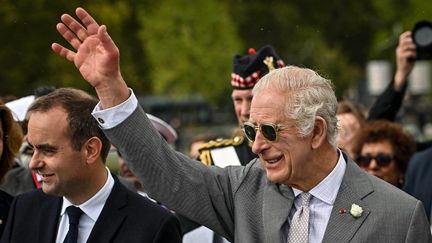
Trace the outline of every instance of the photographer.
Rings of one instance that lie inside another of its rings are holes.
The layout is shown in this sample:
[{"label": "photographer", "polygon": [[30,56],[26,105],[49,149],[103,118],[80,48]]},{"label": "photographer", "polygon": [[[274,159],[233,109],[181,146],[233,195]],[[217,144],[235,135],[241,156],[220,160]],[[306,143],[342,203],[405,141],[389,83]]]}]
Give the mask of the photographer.
[{"label": "photographer", "polygon": [[396,49],[396,71],[393,80],[389,84],[384,93],[379,96],[369,112],[368,120],[373,120],[384,119],[394,121],[399,110],[402,104],[403,99],[406,92],[408,77],[414,67],[416,55],[416,46],[413,41],[411,31],[406,31],[399,36],[399,43]]}]

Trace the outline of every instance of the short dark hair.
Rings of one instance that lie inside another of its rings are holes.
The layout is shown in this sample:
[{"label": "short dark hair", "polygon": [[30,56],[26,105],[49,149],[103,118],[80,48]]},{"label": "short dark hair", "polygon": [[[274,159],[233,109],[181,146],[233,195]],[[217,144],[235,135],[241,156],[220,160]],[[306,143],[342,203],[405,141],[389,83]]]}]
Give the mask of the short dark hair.
[{"label": "short dark hair", "polygon": [[29,114],[33,112],[45,112],[52,109],[52,108],[59,107],[63,108],[67,113],[68,131],[66,131],[70,138],[73,149],[80,150],[85,142],[92,137],[98,137],[102,142],[102,148],[101,155],[103,162],[105,162],[110,149],[111,144],[105,135],[95,119],[91,114],[98,101],[97,99],[84,91],[72,88],[59,88],[35,100],[28,110]]}]

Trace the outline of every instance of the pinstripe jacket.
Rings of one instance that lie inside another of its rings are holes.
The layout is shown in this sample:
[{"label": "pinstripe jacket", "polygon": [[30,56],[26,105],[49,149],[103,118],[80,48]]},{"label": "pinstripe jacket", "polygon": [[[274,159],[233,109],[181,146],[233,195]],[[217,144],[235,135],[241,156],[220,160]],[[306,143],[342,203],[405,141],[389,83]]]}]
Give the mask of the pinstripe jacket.
[{"label": "pinstripe jacket", "polygon": [[[286,220],[293,204],[294,195],[291,188],[275,184],[268,181],[258,159],[253,160],[246,166],[238,166],[222,168],[208,167],[173,150],[162,140],[152,126],[142,109],[138,107],[128,118],[114,128],[105,130],[106,134],[125,157],[134,173],[139,176],[150,196],[172,209],[213,230],[233,242],[256,243],[266,242],[270,243],[281,242],[282,227]],[[432,242],[429,226],[422,203],[393,186],[364,172],[350,159],[344,155],[347,162],[346,171],[333,208],[325,233],[323,242]],[[359,218],[355,218],[348,213],[338,213],[341,208],[349,209],[354,202],[365,210]]]}]

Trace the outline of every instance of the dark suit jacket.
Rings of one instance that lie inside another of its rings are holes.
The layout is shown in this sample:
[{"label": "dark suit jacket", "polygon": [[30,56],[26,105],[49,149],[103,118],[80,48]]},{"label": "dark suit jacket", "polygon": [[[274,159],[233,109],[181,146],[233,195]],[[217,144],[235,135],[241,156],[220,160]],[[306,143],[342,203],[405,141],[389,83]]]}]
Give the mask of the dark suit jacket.
[{"label": "dark suit jacket", "polygon": [[0,191],[0,238],[1,236],[7,221],[8,215],[8,214],[13,197],[9,194],[8,193],[1,190]]},{"label": "dark suit jacket", "polygon": [[426,214],[431,222],[431,213],[432,195],[432,191],[431,187],[432,183],[432,148],[423,151],[415,154],[411,159],[409,163],[405,178],[404,190],[411,195],[422,201],[426,210]]},{"label": "dark suit jacket", "polygon": [[[94,226],[87,242],[93,242],[97,243],[108,242],[126,242],[130,243],[139,242],[158,242],[162,243],[171,242],[181,242],[180,227],[178,221],[171,212],[152,202],[136,193],[127,190],[116,178],[114,186],[99,217]],[[62,198],[48,195],[39,190],[36,190],[19,195],[15,198],[12,204],[10,213],[1,242],[21,242],[44,243],[55,242],[62,203]]]}]

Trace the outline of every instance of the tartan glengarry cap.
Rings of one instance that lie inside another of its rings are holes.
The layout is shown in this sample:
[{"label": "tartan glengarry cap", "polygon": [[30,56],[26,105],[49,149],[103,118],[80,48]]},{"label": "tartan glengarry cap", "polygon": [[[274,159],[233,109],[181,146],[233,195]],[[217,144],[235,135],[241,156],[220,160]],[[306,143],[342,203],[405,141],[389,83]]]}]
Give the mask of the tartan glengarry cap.
[{"label": "tartan glengarry cap", "polygon": [[252,89],[259,79],[270,71],[274,69],[284,67],[285,63],[281,60],[272,46],[267,45],[256,51],[252,48],[249,49],[249,54],[244,56],[240,55],[235,55],[233,59],[233,72],[231,76],[231,84],[234,89]]}]

